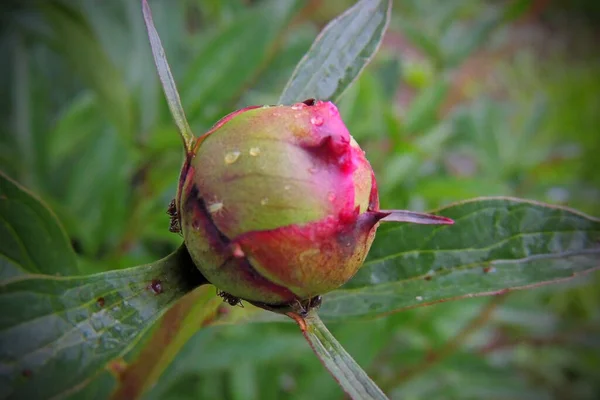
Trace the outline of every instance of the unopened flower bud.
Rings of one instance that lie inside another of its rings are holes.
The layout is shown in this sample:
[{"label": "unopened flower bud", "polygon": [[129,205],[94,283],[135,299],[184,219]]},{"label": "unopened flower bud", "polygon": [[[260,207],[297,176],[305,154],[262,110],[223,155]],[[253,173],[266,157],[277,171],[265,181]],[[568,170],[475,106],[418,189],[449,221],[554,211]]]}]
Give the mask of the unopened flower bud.
[{"label": "unopened flower bud", "polygon": [[362,150],[350,135],[333,103],[308,100],[291,106],[248,107],[226,116],[196,142],[193,153],[186,162],[182,172],[177,205],[184,240],[194,262],[207,279],[219,289],[241,299],[273,305],[281,305],[311,298],[335,289],[349,280],[361,266],[373,241],[378,221],[385,220],[424,223],[452,223],[446,218],[400,211],[380,211],[377,188],[373,171]]}]

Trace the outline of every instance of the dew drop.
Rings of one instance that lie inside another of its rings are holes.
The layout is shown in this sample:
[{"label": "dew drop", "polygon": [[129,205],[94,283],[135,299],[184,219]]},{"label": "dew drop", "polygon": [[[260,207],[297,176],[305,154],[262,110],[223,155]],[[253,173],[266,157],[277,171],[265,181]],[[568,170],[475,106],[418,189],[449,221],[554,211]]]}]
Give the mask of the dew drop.
[{"label": "dew drop", "polygon": [[259,155],[260,153],[260,148],[256,147],[252,147],[251,149],[250,147],[249,153],[250,155],[255,157]]},{"label": "dew drop", "polygon": [[418,301],[422,301],[423,299],[423,297],[421,296],[417,296],[414,298]]},{"label": "dew drop", "polygon": [[291,189],[291,185],[285,185],[284,188],[284,190],[289,191]]},{"label": "dew drop", "polygon": [[192,223],[192,228],[195,230],[200,230],[202,226],[201,221],[199,220],[194,220]]},{"label": "dew drop", "polygon": [[223,209],[223,203],[221,202],[214,202],[216,203],[211,203],[208,207],[208,211],[212,214],[216,213]]},{"label": "dew drop", "polygon": [[306,104],[302,103],[297,103],[291,106],[292,111],[293,110],[298,110],[302,109],[306,107]]},{"label": "dew drop", "polygon": [[262,203],[260,204],[264,206],[267,205],[269,203],[269,199],[265,197],[265,198],[262,199],[260,203]]},{"label": "dew drop", "polygon": [[238,151],[231,151],[233,152],[229,152],[225,155],[224,160],[226,164],[231,164],[235,163],[238,159],[241,153]]},{"label": "dew drop", "polygon": [[329,109],[330,113],[330,115],[335,117],[336,116],[340,113],[339,112],[337,108],[334,104],[330,103]]},{"label": "dew drop", "polygon": [[232,252],[233,256],[237,258],[241,258],[245,257],[245,255],[239,243],[234,243],[232,246]]},{"label": "dew drop", "polygon": [[324,122],[323,118],[319,116],[312,116],[310,120],[311,124],[315,125],[316,126],[322,126]]},{"label": "dew drop", "polygon": [[308,170],[309,173],[314,174],[317,172],[318,172],[318,168],[314,167],[310,167]]},{"label": "dew drop", "polygon": [[336,196],[334,192],[329,192],[327,198],[330,202],[334,202],[336,198]]}]

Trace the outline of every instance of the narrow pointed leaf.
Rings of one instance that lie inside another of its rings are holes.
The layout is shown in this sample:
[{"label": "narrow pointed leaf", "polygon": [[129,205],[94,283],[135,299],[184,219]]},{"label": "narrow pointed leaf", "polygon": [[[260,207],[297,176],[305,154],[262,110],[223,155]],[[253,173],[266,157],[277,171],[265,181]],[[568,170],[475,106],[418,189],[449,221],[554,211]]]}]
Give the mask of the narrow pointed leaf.
[{"label": "narrow pointed leaf", "polygon": [[318,36],[309,50],[299,63],[287,84],[279,100],[279,104],[289,104],[309,98],[336,101],[358,76],[377,51],[389,22],[391,11],[391,0],[361,0],[329,23]]},{"label": "narrow pointed leaf", "polygon": [[168,105],[179,131],[185,146],[186,152],[190,153],[194,138],[185,115],[178,91],[177,90],[174,79],[170,70],[163,47],[153,21],[150,8],[146,0],[142,0],[142,4],[143,14],[157,71],[166,96]]},{"label": "narrow pointed leaf", "polygon": [[127,87],[121,74],[102,46],[90,22],[77,6],[75,2],[54,1],[38,2],[45,21],[50,28],[50,43],[64,58],[74,72],[97,94],[100,103],[110,119],[121,135],[130,138],[133,132],[132,103]]},{"label": "narrow pointed leaf", "polygon": [[15,182],[0,172],[0,280],[31,273],[59,275],[78,274],[78,270],[74,252],[65,233],[59,224],[55,215],[39,199]]},{"label": "narrow pointed leaf", "polygon": [[1,363],[0,398],[50,398],[68,395],[83,389],[92,381],[93,377],[103,372],[108,361],[120,357],[135,345],[137,339],[160,317],[170,304],[204,281],[193,265],[185,248],[181,247],[177,252],[157,262],[143,266],[80,277],[58,277],[46,275],[27,275],[15,277],[0,284],[0,307],[3,311],[0,321]]},{"label": "narrow pointed leaf", "polygon": [[568,279],[600,268],[600,221],[570,209],[510,198],[489,198],[472,200],[440,209],[436,213],[455,220],[455,225],[382,224],[365,264],[352,280],[340,289],[324,296],[320,312],[321,317],[328,320],[352,317],[372,317],[412,307],[460,298],[495,294],[508,290],[527,288]]},{"label": "narrow pointed leaf", "polygon": [[299,325],[303,334],[313,350],[325,367],[335,379],[347,395],[351,398],[356,400],[371,399],[387,399],[386,395],[380,389],[333,336],[322,322],[314,309],[303,319],[297,315],[293,317]]},{"label": "narrow pointed leaf", "polygon": [[380,210],[381,213],[389,213],[389,215],[385,217],[380,221],[385,222],[408,222],[418,224],[445,225],[449,225],[453,224],[453,220],[442,216],[435,215],[415,212],[407,210]]}]

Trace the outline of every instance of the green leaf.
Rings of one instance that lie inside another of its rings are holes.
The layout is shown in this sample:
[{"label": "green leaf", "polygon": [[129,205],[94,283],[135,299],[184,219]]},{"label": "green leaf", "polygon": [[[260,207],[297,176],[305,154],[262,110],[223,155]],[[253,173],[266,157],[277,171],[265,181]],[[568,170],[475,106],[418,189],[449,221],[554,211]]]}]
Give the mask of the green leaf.
[{"label": "green leaf", "polygon": [[309,50],[299,63],[287,84],[279,100],[279,104],[289,104],[309,98],[313,98],[336,101],[358,76],[377,51],[389,22],[392,2],[388,0],[361,0],[329,23],[318,36]]},{"label": "green leaf", "polygon": [[149,388],[154,386],[159,378],[190,338],[202,328],[210,323],[215,317],[218,306],[224,303],[222,299],[216,295],[213,287],[206,286],[189,294],[171,308],[159,322],[151,337],[138,357],[120,374],[119,386],[112,396],[113,399],[127,399],[138,398]]},{"label": "green leaf", "polygon": [[161,41],[153,22],[150,8],[146,0],[142,0],[142,4],[143,14],[147,29],[152,51],[158,74],[164,90],[169,108],[177,126],[187,153],[191,152],[194,139],[195,139],[187,121],[175,83],[174,79],[171,73]]},{"label": "green leaf", "polygon": [[71,248],[69,240],[59,224],[55,215],[39,199],[5,175],[0,170],[0,279],[13,278],[27,273],[61,275],[78,274],[78,270],[75,255]]},{"label": "green leaf", "polygon": [[52,29],[52,44],[63,56],[72,69],[97,93],[104,110],[120,133],[128,137],[132,134],[132,125],[131,100],[121,75],[106,53],[85,16],[74,5],[59,1],[40,2],[44,17]]},{"label": "green leaf", "polygon": [[81,277],[58,277],[46,275],[32,275],[18,276],[3,282],[0,286],[0,306],[3,312],[0,322],[1,364],[0,396],[16,398],[47,398],[72,394],[85,388],[98,375],[103,372],[107,362],[120,357],[133,347],[140,336],[160,317],[170,304],[204,281],[190,259],[186,249],[182,246],[178,251],[155,263],[123,270]]},{"label": "green leaf", "polygon": [[352,280],[341,289],[324,296],[320,313],[323,318],[339,319],[380,315],[422,305],[461,298],[496,294],[509,290],[526,288],[567,279],[600,268],[600,221],[570,209],[510,198],[488,198],[463,202],[438,210],[439,214],[456,220],[453,226],[425,226],[406,224],[386,224],[379,228],[376,238],[365,264]]},{"label": "green leaf", "polygon": [[476,50],[489,40],[490,35],[500,24],[504,19],[504,15],[499,8],[489,7],[483,16],[471,26],[461,29],[455,24],[456,30],[461,31],[459,35],[454,35],[447,32],[442,39],[442,45],[444,48],[444,63],[446,68],[452,68],[457,66]]},{"label": "green leaf", "polygon": [[212,125],[217,119],[230,112],[235,103],[256,79],[270,57],[274,55],[275,46],[279,46],[282,35],[299,4],[298,0],[271,0],[244,13],[213,34],[199,50],[187,71],[181,93],[192,126],[201,125]]},{"label": "green leaf", "polygon": [[[177,355],[175,359],[168,367],[155,386],[144,397],[151,400],[173,398],[173,393],[178,393],[177,399],[191,399],[204,398],[196,385],[191,387],[183,377],[190,377],[196,382],[200,381],[202,376],[212,373],[220,374],[237,369],[241,362],[250,362],[262,370],[275,362],[284,362],[290,359],[290,354],[294,354],[294,360],[305,354],[312,356],[310,352],[306,351],[306,344],[296,329],[281,330],[282,324],[241,324],[233,326],[221,325],[223,314],[219,314],[215,323],[196,332]],[[271,385],[275,391],[281,391],[279,384],[273,384],[273,376],[270,376]],[[289,321],[287,317],[282,317],[285,322]],[[208,287],[212,292],[214,296],[214,288]],[[229,310],[229,306],[225,306],[224,310]],[[271,313],[264,310],[260,310],[265,313]],[[292,325],[285,328],[294,328]]]},{"label": "green leaf", "polygon": [[409,18],[403,18],[399,20],[400,28],[411,44],[417,47],[429,57],[436,66],[440,65],[442,61],[441,50],[437,41],[431,38],[425,30],[421,27],[417,27],[417,24]]},{"label": "green leaf", "polygon": [[449,89],[449,83],[445,78],[441,78],[419,93],[415,99],[411,103],[409,108],[406,113],[404,120],[404,129],[406,133],[411,134],[420,133],[430,128],[436,121],[436,115],[442,104],[446,100],[446,95]]},{"label": "green leaf", "polygon": [[351,356],[332,335],[320,319],[317,313],[313,310],[304,318],[299,317],[295,318],[301,329],[303,334],[313,350],[325,367],[335,379],[348,396],[353,399],[388,399],[385,395],[354,360]]},{"label": "green leaf", "polygon": [[[78,242],[80,253],[98,258],[102,249],[113,247],[127,224],[128,212],[131,202],[131,184],[134,166],[135,153],[115,130],[102,123],[101,115],[95,114],[96,107],[92,104],[81,112],[75,109],[76,121],[68,121],[53,132],[57,137],[50,141],[49,148],[55,147],[58,154],[53,154],[49,158],[49,167],[44,175],[46,187],[46,194],[51,195],[52,206],[64,222],[70,237]],[[84,125],[74,130],[68,129],[87,117],[89,125]],[[70,146],[51,144],[69,142]]]}]

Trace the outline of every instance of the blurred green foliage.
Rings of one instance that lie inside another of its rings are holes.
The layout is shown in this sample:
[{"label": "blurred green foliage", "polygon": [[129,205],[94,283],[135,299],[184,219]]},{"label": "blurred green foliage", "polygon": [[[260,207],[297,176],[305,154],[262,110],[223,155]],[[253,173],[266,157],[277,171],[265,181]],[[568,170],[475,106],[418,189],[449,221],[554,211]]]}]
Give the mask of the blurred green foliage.
[{"label": "blurred green foliage", "polygon": [[[534,1],[395,0],[393,22],[378,56],[338,105],[351,132],[364,148],[376,171],[383,207],[424,210],[476,196],[515,196],[571,206],[595,215],[600,214],[600,59],[594,48],[598,20],[590,1],[571,3]],[[38,194],[53,208],[66,228],[84,271],[93,272],[151,262],[175,249],[182,239],[168,231],[167,205],[174,196],[183,153],[157,79],[138,1],[49,0],[2,3],[0,45],[5,61],[0,64],[0,168]],[[600,320],[597,276],[567,284],[512,294],[490,306],[490,299],[471,299],[412,310],[367,322],[350,322],[332,326],[333,333],[382,388],[394,398],[413,399],[531,399],[593,399],[600,395]],[[293,70],[323,24],[353,2],[287,0],[156,0],[149,1],[192,128],[198,136],[225,114],[244,105],[274,103]],[[282,398],[342,398],[341,393],[291,324],[252,324],[203,329],[190,340],[148,397],[257,399]]]}]

